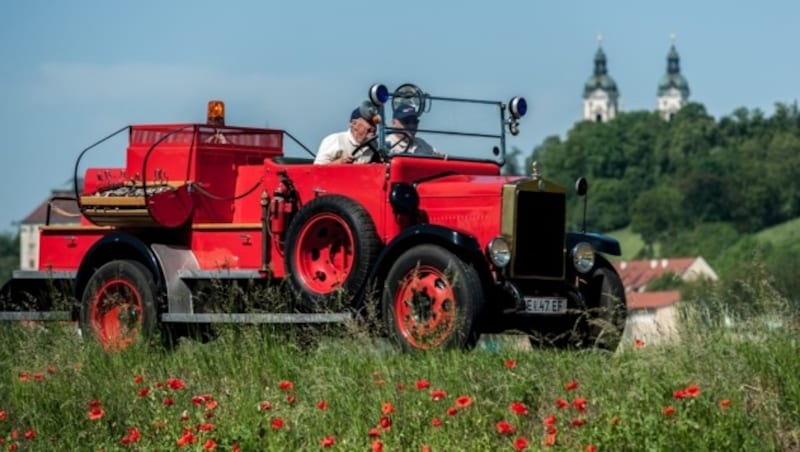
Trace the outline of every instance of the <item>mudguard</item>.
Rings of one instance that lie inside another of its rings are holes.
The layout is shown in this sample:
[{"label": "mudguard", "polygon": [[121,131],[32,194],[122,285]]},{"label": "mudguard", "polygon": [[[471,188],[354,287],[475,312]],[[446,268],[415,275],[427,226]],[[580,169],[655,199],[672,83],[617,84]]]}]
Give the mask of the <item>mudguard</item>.
[{"label": "mudguard", "polygon": [[617,256],[621,256],[621,248],[619,242],[615,239],[604,234],[596,233],[567,232],[566,242],[568,250],[571,250],[574,246],[580,242],[586,242],[593,246],[596,251],[607,254]]}]

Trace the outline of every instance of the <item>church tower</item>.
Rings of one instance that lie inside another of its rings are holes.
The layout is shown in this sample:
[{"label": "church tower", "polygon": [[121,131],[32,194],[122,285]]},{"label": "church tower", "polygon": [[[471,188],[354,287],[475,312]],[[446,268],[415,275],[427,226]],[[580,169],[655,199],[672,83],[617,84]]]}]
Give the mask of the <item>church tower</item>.
[{"label": "church tower", "polygon": [[617,114],[619,93],[616,83],[607,73],[607,63],[605,54],[602,48],[602,37],[598,36],[599,43],[597,51],[594,58],[594,71],[585,84],[583,97],[584,99],[584,119],[597,122],[606,122],[614,118]]},{"label": "church tower", "polygon": [[660,80],[658,86],[658,110],[660,114],[664,119],[668,120],[687,103],[690,92],[688,83],[684,77],[680,74],[680,59],[674,44],[675,38],[673,34],[671,47],[667,57],[667,72]]}]

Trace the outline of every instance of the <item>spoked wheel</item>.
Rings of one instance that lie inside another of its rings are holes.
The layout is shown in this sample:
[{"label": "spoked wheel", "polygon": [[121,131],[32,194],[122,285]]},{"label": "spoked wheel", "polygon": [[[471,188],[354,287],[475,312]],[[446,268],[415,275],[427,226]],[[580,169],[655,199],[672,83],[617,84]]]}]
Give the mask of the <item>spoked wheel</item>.
[{"label": "spoked wheel", "polygon": [[287,231],[286,271],[293,285],[301,295],[308,308],[326,307],[339,291],[351,295],[356,293],[365,282],[369,271],[376,258],[381,243],[370,216],[359,203],[343,196],[331,195],[315,198],[303,207],[292,221]]},{"label": "spoked wheel", "polygon": [[600,266],[593,271],[586,286],[582,290],[585,297],[588,310],[587,333],[587,345],[610,350],[616,349],[624,333],[627,314],[627,308],[624,287],[619,277],[609,264]]},{"label": "spoked wheel", "polygon": [[82,331],[89,334],[107,351],[117,351],[126,349],[138,340],[150,338],[157,322],[154,297],[157,289],[151,273],[139,262],[128,260],[119,260],[110,262],[100,267],[91,277],[84,291],[82,299],[80,321]]},{"label": "spoked wheel", "polygon": [[444,248],[434,245],[422,245],[412,248],[399,257],[389,272],[383,296],[383,314],[390,338],[406,351],[442,348],[472,348],[477,341],[476,318],[483,304],[483,294],[480,280],[475,269]]}]

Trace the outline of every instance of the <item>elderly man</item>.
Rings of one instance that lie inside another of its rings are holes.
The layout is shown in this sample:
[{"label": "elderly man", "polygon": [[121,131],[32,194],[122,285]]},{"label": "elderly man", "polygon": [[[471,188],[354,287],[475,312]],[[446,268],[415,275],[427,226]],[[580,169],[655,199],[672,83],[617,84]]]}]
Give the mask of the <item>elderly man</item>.
[{"label": "elderly man", "polygon": [[322,140],[314,162],[316,164],[349,163],[367,163],[371,161],[374,151],[368,146],[364,146],[358,155],[352,155],[354,151],[375,137],[375,123],[377,123],[375,110],[363,105],[353,110],[350,116],[350,126],[348,130],[329,135]]},{"label": "elderly man", "polygon": [[387,136],[387,144],[390,153],[394,154],[403,153],[408,153],[418,155],[438,155],[435,149],[423,139],[416,137],[417,129],[419,122],[419,116],[416,109],[413,105],[404,104],[397,107],[394,111],[391,127],[398,130]]}]

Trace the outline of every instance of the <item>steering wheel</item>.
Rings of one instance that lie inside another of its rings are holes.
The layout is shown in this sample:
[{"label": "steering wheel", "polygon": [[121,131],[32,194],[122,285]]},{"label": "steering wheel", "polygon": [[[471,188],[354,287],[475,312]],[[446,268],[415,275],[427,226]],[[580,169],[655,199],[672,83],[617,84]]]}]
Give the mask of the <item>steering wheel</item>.
[{"label": "steering wheel", "polygon": [[368,149],[372,150],[372,156],[369,163],[382,163],[386,160],[376,145],[377,136],[373,137],[356,147],[351,154],[354,160],[359,157],[359,155]]}]

